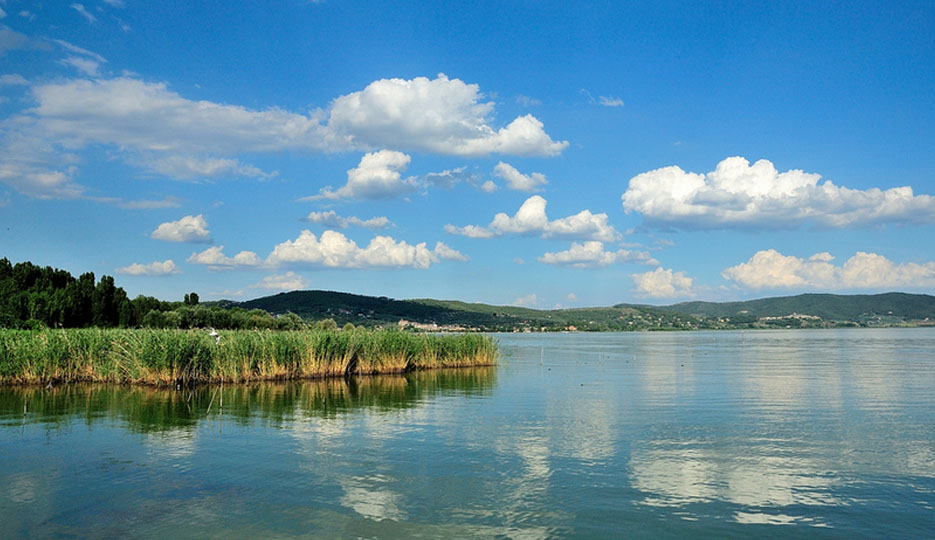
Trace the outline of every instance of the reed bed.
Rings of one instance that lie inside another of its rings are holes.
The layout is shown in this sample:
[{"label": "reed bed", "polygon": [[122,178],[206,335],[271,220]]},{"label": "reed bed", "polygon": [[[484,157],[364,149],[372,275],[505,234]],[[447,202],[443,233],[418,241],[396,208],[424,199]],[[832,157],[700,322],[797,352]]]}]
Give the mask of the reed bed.
[{"label": "reed bed", "polygon": [[101,382],[146,384],[159,386],[188,385],[211,382],[236,382],[307,379],[407,372],[434,368],[488,366],[497,363],[497,345],[491,337],[475,334],[438,335],[415,334],[394,330],[354,330],[348,331],[316,330],[298,331],[242,330],[221,331],[218,344],[205,330],[115,329],[0,330],[0,384],[44,384],[66,382]]}]

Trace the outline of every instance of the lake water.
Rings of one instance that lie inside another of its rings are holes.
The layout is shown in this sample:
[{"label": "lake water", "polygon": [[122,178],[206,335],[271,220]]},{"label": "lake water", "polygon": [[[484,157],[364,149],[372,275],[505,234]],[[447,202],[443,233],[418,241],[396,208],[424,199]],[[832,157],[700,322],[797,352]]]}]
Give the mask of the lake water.
[{"label": "lake water", "polygon": [[500,335],[502,363],[496,368],[319,382],[212,387],[184,391],[106,386],[72,386],[49,389],[0,389],[0,526],[4,537],[428,538],[793,537],[932,538],[935,529],[935,329],[797,331]]}]

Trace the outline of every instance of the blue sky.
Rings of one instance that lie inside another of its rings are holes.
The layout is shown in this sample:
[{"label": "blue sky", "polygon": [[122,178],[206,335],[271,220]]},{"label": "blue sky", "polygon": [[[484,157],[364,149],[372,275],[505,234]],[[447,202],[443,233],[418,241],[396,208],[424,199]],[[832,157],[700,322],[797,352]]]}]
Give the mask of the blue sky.
[{"label": "blue sky", "polygon": [[935,6],[931,2],[761,5],[757,3],[380,2],[326,1],[191,3],[88,0],[73,3],[0,0],[0,253],[8,259],[114,276],[128,292],[175,300],[194,290],[204,299],[246,299],[293,289],[323,289],[402,298],[430,297],[547,308],[634,302],[664,304],[693,299],[720,301],[809,292],[868,293],[895,290],[932,293],[935,286],[935,136]]}]

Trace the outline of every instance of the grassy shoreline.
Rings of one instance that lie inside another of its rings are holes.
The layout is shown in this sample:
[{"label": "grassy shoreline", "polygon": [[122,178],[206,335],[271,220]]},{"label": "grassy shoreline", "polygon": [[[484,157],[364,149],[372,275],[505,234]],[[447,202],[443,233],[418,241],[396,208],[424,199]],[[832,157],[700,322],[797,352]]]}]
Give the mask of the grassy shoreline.
[{"label": "grassy shoreline", "polygon": [[437,368],[488,366],[497,363],[497,345],[491,337],[477,334],[443,335],[414,334],[393,330],[314,330],[296,331],[242,330],[220,331],[220,342],[203,330],[124,329],[47,329],[43,330],[0,330],[0,385],[51,384],[74,382],[100,382],[142,384],[162,386],[225,382],[312,379],[357,375],[398,373]]}]

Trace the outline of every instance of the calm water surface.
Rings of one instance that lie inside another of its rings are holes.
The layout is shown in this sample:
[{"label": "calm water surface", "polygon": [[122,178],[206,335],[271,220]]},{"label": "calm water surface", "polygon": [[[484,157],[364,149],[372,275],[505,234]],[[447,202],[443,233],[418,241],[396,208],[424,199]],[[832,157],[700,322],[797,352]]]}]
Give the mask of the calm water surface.
[{"label": "calm water surface", "polygon": [[756,332],[500,335],[503,360],[498,368],[343,381],[210,387],[191,392],[105,386],[74,386],[51,389],[0,389],[0,525],[3,537],[173,537],[464,538],[755,537],[914,538],[935,536],[935,329]]}]

